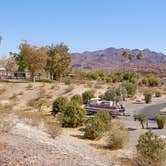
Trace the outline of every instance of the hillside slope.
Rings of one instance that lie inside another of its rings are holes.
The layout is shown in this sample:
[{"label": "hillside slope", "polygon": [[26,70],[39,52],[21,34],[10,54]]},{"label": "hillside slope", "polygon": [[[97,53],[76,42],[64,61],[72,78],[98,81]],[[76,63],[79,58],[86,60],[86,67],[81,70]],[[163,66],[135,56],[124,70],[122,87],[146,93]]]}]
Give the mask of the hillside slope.
[{"label": "hillside slope", "polygon": [[135,56],[130,62],[130,66],[137,66],[155,65],[160,65],[158,66],[166,65],[166,55],[162,54],[164,53],[159,53],[152,51],[148,49],[141,50],[135,49],[131,50],[127,49],[120,48],[122,49],[111,48],[107,48],[107,49],[90,52],[76,53],[74,53],[71,55],[72,59],[72,65],[74,68],[89,69],[104,69],[117,68],[121,68],[123,64],[127,64],[127,59],[126,59],[123,57],[122,56],[123,51],[125,51],[125,50],[134,55],[138,54],[140,51],[143,55],[143,59],[141,60],[137,60]]}]

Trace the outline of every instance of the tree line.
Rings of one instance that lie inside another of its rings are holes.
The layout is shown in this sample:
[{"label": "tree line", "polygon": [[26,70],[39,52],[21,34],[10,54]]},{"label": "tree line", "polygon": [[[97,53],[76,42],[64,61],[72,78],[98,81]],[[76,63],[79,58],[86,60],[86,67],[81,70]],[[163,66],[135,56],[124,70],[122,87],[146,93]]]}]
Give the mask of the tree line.
[{"label": "tree line", "polygon": [[71,59],[69,50],[68,46],[63,43],[58,44],[49,46],[41,47],[34,46],[25,41],[19,45],[19,53],[10,53],[11,57],[7,65],[8,70],[10,71],[14,65],[15,62],[17,66],[17,71],[22,72],[29,71],[31,75],[31,78],[34,79],[40,72],[44,71],[49,74],[50,79],[54,80],[58,80],[61,81],[62,77],[66,76],[67,75],[71,72]]}]

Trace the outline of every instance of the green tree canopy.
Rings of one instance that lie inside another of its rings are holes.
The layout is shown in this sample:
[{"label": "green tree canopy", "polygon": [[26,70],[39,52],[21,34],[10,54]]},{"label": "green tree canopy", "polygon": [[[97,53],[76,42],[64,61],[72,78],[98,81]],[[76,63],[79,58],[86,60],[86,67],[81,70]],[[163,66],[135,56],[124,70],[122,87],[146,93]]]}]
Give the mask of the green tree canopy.
[{"label": "green tree canopy", "polygon": [[48,51],[47,52],[48,56],[47,61],[47,66],[46,68],[50,75],[52,79],[53,79],[61,81],[61,78],[65,76],[70,73],[71,69],[71,59],[68,46],[67,46],[62,43],[55,46],[53,45],[47,47]]}]

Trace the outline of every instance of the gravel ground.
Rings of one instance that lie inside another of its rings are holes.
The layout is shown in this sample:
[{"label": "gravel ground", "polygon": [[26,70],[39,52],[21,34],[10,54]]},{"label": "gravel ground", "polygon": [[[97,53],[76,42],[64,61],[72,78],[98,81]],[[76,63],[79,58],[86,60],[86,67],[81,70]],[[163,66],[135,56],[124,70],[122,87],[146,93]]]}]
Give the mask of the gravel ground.
[{"label": "gravel ground", "polygon": [[93,148],[87,145],[81,143],[74,138],[70,136],[63,135],[63,134],[55,139],[51,139],[46,133],[41,130],[34,127],[29,126],[19,121],[17,121],[16,125],[7,133],[1,133],[0,138],[0,166],[23,166],[21,165],[28,166],[109,166],[113,165],[110,159],[106,156],[100,154]]}]

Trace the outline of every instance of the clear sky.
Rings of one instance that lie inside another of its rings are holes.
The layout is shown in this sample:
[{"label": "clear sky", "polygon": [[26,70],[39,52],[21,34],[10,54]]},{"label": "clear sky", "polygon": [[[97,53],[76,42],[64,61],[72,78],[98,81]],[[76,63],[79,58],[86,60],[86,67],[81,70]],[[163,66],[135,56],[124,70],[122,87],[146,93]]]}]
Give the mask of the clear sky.
[{"label": "clear sky", "polygon": [[149,48],[155,51],[166,53],[166,0],[0,0],[0,34],[3,38],[2,43],[0,46],[0,55],[6,55],[10,51],[17,51],[18,45],[22,40],[26,40],[30,43],[36,45],[48,45],[63,42],[70,47],[71,52],[80,52],[88,50],[92,50],[103,49],[109,47],[139,49]]}]

